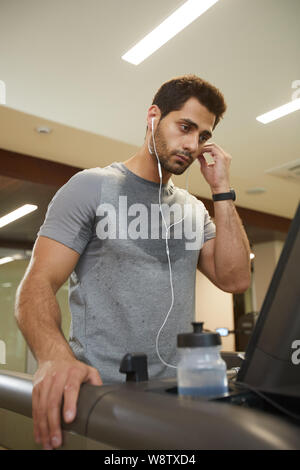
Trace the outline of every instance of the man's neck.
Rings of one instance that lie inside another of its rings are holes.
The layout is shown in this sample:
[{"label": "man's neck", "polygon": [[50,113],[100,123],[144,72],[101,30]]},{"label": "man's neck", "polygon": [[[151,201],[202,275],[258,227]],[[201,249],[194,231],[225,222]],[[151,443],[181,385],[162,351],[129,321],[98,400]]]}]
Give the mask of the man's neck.
[{"label": "man's neck", "polygon": [[[153,182],[160,183],[160,179],[158,171],[158,164],[156,156],[150,154],[146,144],[140,148],[138,152],[132,157],[124,162],[123,163],[128,169],[137,175],[145,179]],[[166,184],[171,177],[171,173],[167,172],[162,168],[162,184]]]}]

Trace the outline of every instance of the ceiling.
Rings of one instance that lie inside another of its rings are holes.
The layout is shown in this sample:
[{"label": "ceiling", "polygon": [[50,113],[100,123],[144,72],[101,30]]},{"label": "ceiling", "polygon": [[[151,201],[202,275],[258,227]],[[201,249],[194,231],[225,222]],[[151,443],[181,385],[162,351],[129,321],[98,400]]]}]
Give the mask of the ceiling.
[{"label": "ceiling", "polygon": [[[183,0],[109,0],[54,0],[47,2],[36,0],[0,0],[0,79],[6,83],[6,106],[0,106],[0,147],[10,150],[84,168],[107,165],[114,161],[126,160],[143,144],[146,125],[146,113],[159,86],[170,78],[188,73],[196,74],[218,87],[224,95],[228,108],[223,120],[218,124],[212,139],[232,156],[231,171],[231,185],[236,189],[238,206],[292,218],[298,204],[300,192],[299,183],[267,174],[265,170],[300,159],[300,110],[265,126],[257,121],[256,117],[291,100],[294,90],[291,85],[300,78],[299,41],[300,0],[221,0],[183,31],[137,67],[123,61],[120,56],[182,4]],[[201,197],[210,197],[210,189],[195,164],[189,176],[189,191]],[[50,135],[40,135],[33,129],[40,125],[48,125],[53,129]],[[245,191],[258,187],[266,188],[266,193],[250,195]],[[184,176],[172,178],[180,186],[186,185]]]}]

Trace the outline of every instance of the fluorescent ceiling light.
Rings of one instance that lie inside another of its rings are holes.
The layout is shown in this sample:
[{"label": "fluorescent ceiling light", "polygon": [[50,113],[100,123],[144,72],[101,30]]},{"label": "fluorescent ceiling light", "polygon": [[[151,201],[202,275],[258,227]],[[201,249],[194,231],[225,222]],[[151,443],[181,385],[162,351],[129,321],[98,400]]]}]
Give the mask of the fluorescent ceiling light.
[{"label": "fluorescent ceiling light", "polygon": [[6,103],[6,86],[4,81],[0,80],[0,106],[1,104],[5,105]]},{"label": "fluorescent ceiling light", "polygon": [[14,260],[14,258],[10,257],[3,257],[5,258],[0,258],[0,265],[10,262]]},{"label": "fluorescent ceiling light", "polygon": [[212,6],[219,0],[188,0],[179,8],[156,28],[146,36],[138,43],[126,53],[122,57],[122,59],[135,65],[139,64],[177,34]]},{"label": "fluorescent ceiling light", "polygon": [[275,120],[284,116],[300,109],[300,98],[293,100],[292,101],[273,110],[257,117],[256,119],[260,122],[264,123],[265,124]]},{"label": "fluorescent ceiling light", "polygon": [[18,219],[19,218],[24,216],[33,211],[37,209],[38,206],[29,204],[25,204],[25,205],[0,218],[0,228]]},{"label": "fluorescent ceiling light", "polygon": [[[0,258],[0,265],[3,264],[16,260],[24,259],[22,255],[18,254],[15,254],[15,255],[7,257]],[[0,284],[1,285],[7,287],[8,285],[11,286],[11,284],[7,283],[6,285],[4,284]]]}]

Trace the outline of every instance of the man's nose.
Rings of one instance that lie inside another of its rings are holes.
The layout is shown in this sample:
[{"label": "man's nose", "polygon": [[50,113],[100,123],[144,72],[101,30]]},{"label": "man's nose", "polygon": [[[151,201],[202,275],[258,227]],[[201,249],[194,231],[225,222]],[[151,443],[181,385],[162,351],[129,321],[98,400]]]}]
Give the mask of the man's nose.
[{"label": "man's nose", "polygon": [[183,146],[185,150],[190,152],[192,154],[196,153],[198,151],[199,147],[199,143],[198,136],[187,136]]}]

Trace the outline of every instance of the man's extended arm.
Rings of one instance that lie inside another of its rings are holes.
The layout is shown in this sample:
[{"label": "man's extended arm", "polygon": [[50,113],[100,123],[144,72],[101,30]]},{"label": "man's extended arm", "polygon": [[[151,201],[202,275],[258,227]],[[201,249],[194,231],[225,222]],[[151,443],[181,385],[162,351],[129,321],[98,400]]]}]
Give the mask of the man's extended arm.
[{"label": "man's extended arm", "polygon": [[67,247],[51,239],[42,236],[37,239],[33,252],[30,264],[17,291],[16,297],[15,314],[17,322],[34,355],[38,362],[38,368],[33,379],[32,405],[34,425],[34,434],[36,442],[41,442],[45,449],[58,448],[62,442],[62,435],[60,421],[62,399],[64,399],[63,415],[66,422],[70,422],[75,418],[77,401],[81,383],[88,382],[94,385],[101,385],[102,381],[97,370],[77,360],[63,335],[61,328],[61,313],[55,296],[57,291],[67,279],[73,270],[79,258],[79,254]]}]

